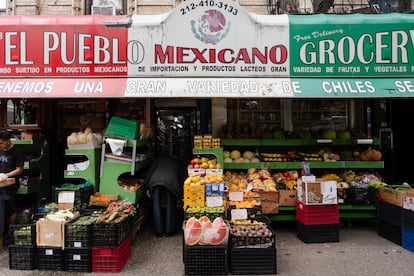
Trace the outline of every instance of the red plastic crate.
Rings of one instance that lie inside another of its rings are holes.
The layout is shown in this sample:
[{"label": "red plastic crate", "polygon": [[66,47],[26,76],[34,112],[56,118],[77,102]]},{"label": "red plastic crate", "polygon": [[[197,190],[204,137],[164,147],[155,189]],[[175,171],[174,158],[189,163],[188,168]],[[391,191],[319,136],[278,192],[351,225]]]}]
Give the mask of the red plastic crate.
[{"label": "red plastic crate", "polygon": [[339,224],[339,204],[325,205],[307,205],[300,201],[296,201],[296,220],[306,225],[311,225],[334,224]]},{"label": "red plastic crate", "polygon": [[129,235],[118,247],[92,247],[92,272],[120,272],[128,261],[131,256],[131,239]]}]

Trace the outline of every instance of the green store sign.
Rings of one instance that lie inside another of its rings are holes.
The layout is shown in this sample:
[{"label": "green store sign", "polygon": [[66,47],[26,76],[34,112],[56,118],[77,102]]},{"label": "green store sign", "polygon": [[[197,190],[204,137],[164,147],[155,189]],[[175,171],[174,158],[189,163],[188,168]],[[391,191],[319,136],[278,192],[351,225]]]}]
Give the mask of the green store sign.
[{"label": "green store sign", "polygon": [[414,16],[409,14],[388,14],[374,15],[358,14],[342,16],[322,15],[296,16],[289,16],[290,50],[290,77],[297,77],[380,77],[384,76],[393,77],[413,76],[414,70]]}]

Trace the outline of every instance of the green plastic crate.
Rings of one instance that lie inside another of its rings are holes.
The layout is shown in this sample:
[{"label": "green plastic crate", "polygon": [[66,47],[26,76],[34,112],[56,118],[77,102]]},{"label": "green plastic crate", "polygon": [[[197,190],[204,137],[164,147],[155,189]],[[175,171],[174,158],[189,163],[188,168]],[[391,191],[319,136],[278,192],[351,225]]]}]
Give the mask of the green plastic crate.
[{"label": "green plastic crate", "polygon": [[105,136],[108,137],[124,139],[131,139],[135,140],[139,139],[140,135],[140,123],[136,121],[122,118],[114,116],[115,117],[112,117],[107,127],[105,132]]}]

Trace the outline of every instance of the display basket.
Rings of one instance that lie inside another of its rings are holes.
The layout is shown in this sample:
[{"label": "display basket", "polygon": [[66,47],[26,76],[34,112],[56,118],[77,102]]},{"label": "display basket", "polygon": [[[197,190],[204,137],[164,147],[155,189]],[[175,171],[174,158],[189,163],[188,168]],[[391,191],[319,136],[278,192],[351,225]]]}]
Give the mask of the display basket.
[{"label": "display basket", "polygon": [[53,201],[57,203],[58,201],[58,197],[60,192],[65,191],[74,191],[75,193],[75,199],[74,201],[76,209],[80,209],[83,205],[87,205],[89,202],[90,198],[94,193],[94,185],[90,182],[87,181],[86,183],[80,184],[63,183],[60,187],[52,186],[52,194],[51,194]]},{"label": "display basket", "polygon": [[230,261],[231,273],[235,275],[256,275],[277,274],[277,266],[276,247],[270,247],[266,248],[230,248]]},{"label": "display basket", "polygon": [[412,210],[406,209],[402,209],[402,228],[414,232],[414,211]]},{"label": "display basket", "polygon": [[74,272],[91,272],[92,270],[92,257],[91,248],[68,248],[64,250],[65,267],[65,271]]},{"label": "display basket", "polygon": [[26,245],[24,246],[36,245],[36,226],[35,222],[30,224],[14,224],[10,225],[10,232],[13,238],[14,244],[15,245]]},{"label": "display basket", "polygon": [[92,247],[116,247],[120,245],[130,234],[131,228],[131,216],[127,216],[129,217],[118,223],[96,223],[92,224]]},{"label": "display basket", "polygon": [[139,122],[114,116],[110,120],[109,124],[108,124],[104,135],[107,137],[125,139],[129,139],[136,140],[140,138],[140,124]]},{"label": "display basket", "polygon": [[185,270],[185,275],[227,275],[229,271],[228,250],[228,245],[219,245],[215,246],[209,245],[200,245],[190,246],[183,244],[183,259]]},{"label": "display basket", "polygon": [[[92,225],[97,218],[94,216],[80,216],[76,220],[69,222],[64,225],[64,236],[65,236],[64,240],[65,248],[90,248],[92,245]],[[80,220],[86,221],[86,218],[90,218],[90,222],[85,222],[80,225]]]},{"label": "display basket", "polygon": [[[210,228],[205,227],[200,223],[201,226],[195,226],[187,227],[187,220],[183,222],[183,231],[184,243],[188,246],[203,245],[201,246],[210,245],[214,246],[223,245],[227,245],[228,243],[230,226],[228,221],[224,220],[223,219],[224,225],[214,226],[213,221]],[[200,238],[197,243],[197,238],[194,238],[198,233]],[[193,238],[195,240],[190,240]]]},{"label": "display basket", "polygon": [[306,243],[316,243],[335,242],[339,242],[339,224],[332,224],[310,225],[306,225],[298,221],[296,222],[297,236],[300,240]]},{"label": "display basket", "polygon": [[63,271],[64,269],[64,258],[63,249],[59,247],[48,247],[40,246],[42,247],[37,247],[36,252],[36,256],[37,268],[38,270],[47,271]]},{"label": "display basket", "polygon": [[339,224],[339,204],[325,205],[307,205],[300,201],[297,201],[296,206],[296,219],[302,223],[306,225],[334,224]]},{"label": "display basket", "polygon": [[384,201],[378,201],[377,211],[378,217],[378,219],[382,220],[398,227],[401,228],[403,219],[402,218],[403,208],[399,206],[394,205]]},{"label": "display basket", "polygon": [[384,219],[378,219],[378,225],[377,234],[382,237],[396,244],[401,246],[402,244],[402,228],[400,227],[383,220]]},{"label": "display basket", "polygon": [[403,228],[402,231],[402,247],[407,250],[411,252],[414,252],[414,231],[413,231],[406,229]]},{"label": "display basket", "polygon": [[274,230],[272,229],[270,225],[264,223],[262,224],[252,224],[248,225],[238,224],[237,225],[233,224],[231,225],[230,236],[230,248],[264,248],[275,247],[275,239],[276,239]]},{"label": "display basket", "polygon": [[9,249],[9,269],[12,270],[32,270],[36,269],[35,256],[35,247],[33,246],[10,245],[9,245],[8,247]]},{"label": "display basket", "polygon": [[119,246],[116,247],[98,248],[92,247],[92,272],[120,272],[129,260],[131,256],[131,238],[127,237]]}]

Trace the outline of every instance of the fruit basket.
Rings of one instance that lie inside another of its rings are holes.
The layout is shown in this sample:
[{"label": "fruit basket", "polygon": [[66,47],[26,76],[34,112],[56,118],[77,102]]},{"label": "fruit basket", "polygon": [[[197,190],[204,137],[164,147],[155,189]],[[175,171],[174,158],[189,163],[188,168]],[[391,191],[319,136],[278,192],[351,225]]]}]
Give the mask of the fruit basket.
[{"label": "fruit basket", "polygon": [[256,220],[242,220],[232,221],[230,228],[230,248],[262,248],[275,247],[275,233],[270,224],[264,217],[261,217]]},{"label": "fruit basket", "polygon": [[229,231],[229,222],[220,217],[218,217],[212,221],[206,216],[202,216],[202,217],[198,219],[194,217],[189,218],[188,220],[184,221],[183,226],[184,239],[185,245],[189,246],[200,245],[222,245],[228,243]]},{"label": "fruit basket", "polygon": [[37,224],[34,223],[30,224],[14,224],[10,225],[10,231],[14,241],[14,245],[36,245],[36,225]]}]

